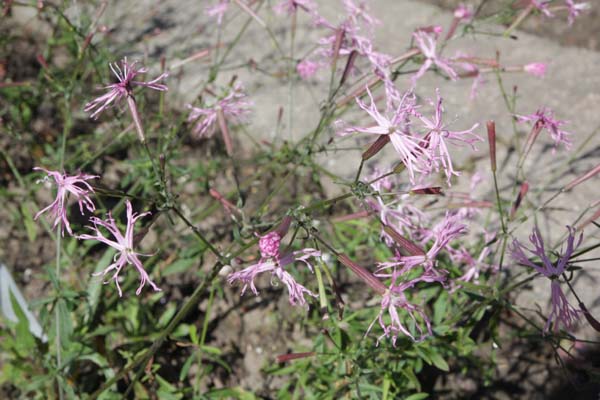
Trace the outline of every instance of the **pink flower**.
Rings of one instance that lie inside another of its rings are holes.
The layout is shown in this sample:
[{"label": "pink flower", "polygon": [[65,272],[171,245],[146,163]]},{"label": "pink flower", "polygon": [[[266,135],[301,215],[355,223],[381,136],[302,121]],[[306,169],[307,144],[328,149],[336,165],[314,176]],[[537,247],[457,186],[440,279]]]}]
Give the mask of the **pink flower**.
[{"label": "pink flower", "polygon": [[[575,250],[582,243],[583,233],[575,245],[575,229],[567,226],[569,233],[566,242],[566,248],[560,252],[554,264],[547,255],[542,237],[537,227],[535,227],[529,239],[534,246],[533,250],[526,247],[515,239],[512,245],[509,249],[514,260],[521,264],[532,268],[542,275],[551,280],[551,297],[552,309],[544,328],[545,333],[549,330],[551,324],[555,321],[554,330],[558,330],[559,322],[568,330],[572,329],[573,324],[579,317],[579,311],[570,305],[559,284],[559,278],[565,271],[569,261]],[[541,259],[541,264],[532,262],[523,250],[525,250]]]},{"label": "pink flower", "polygon": [[404,256],[400,258],[400,262],[407,268],[412,268],[421,265],[431,277],[445,277],[446,271],[439,271],[434,268],[438,254],[443,250],[449,248],[450,242],[467,233],[466,225],[463,224],[459,215],[453,214],[446,212],[444,219],[431,229],[424,232],[422,239],[423,244],[433,239],[433,244],[425,255]]},{"label": "pink flower", "polygon": [[368,113],[375,121],[376,125],[369,127],[349,127],[339,132],[340,136],[356,132],[366,133],[376,135],[389,135],[391,143],[400,156],[401,160],[409,171],[411,182],[414,182],[415,176],[415,172],[425,172],[426,151],[421,144],[421,139],[410,134],[407,126],[409,116],[415,113],[415,108],[414,97],[411,92],[407,92],[401,97],[399,102],[392,101],[394,96],[388,95],[388,101],[386,107],[386,115],[382,115],[378,110],[372,95],[367,86],[367,91],[370,101],[369,105],[365,104],[360,98],[356,98],[359,107]]},{"label": "pink flower", "polygon": [[458,19],[459,20],[470,21],[473,17],[474,16],[473,7],[470,5],[466,5],[462,3],[460,3],[454,11],[454,18]]},{"label": "pink flower", "polygon": [[446,141],[449,141],[456,144],[464,143],[476,150],[474,143],[483,140],[472,131],[477,128],[478,124],[473,125],[470,129],[462,131],[452,131],[448,130],[442,121],[443,108],[442,107],[442,99],[438,89],[436,89],[437,101],[435,105],[435,113],[432,119],[419,114],[419,118],[428,132],[424,140],[428,143],[427,149],[431,154],[430,159],[432,168],[439,170],[440,166],[444,169],[449,187],[451,184],[450,180],[452,175],[460,175],[454,169]]},{"label": "pink flower", "polygon": [[218,3],[212,6],[206,7],[205,12],[210,17],[216,17],[218,25],[221,25],[224,15],[227,11],[229,7],[230,0],[219,0]]},{"label": "pink flower", "polygon": [[575,18],[577,18],[581,12],[590,8],[590,4],[586,2],[580,3],[576,3],[575,4],[573,0],[565,0],[569,12],[568,21],[569,26],[571,26],[574,22]]},{"label": "pink flower", "polygon": [[274,11],[279,14],[283,14],[286,13],[290,15],[296,12],[300,8],[306,12],[310,13],[317,7],[313,0],[283,0],[278,4],[273,7]]},{"label": "pink flower", "polygon": [[546,73],[547,65],[546,63],[530,63],[528,64],[527,64],[523,67],[524,71],[530,74],[540,78],[544,77],[545,73]]},{"label": "pink flower", "polygon": [[[286,266],[293,264],[298,261],[303,262],[313,272],[313,268],[308,259],[311,257],[320,257],[321,253],[314,249],[309,248],[280,255],[278,245],[279,236],[275,231],[261,238],[259,245],[262,257],[259,262],[248,267],[240,271],[230,274],[227,280],[230,285],[239,280],[244,285],[240,294],[243,295],[249,286],[255,295],[258,295],[258,291],[253,280],[261,273],[269,272],[286,286],[288,290],[290,304],[294,305],[305,305],[306,301],[304,297],[305,294],[314,297],[318,296],[313,293],[302,285],[298,283],[290,273],[285,270]],[[277,252],[275,252],[275,246],[277,246]]]},{"label": "pink flower", "polygon": [[191,110],[188,118],[188,122],[197,121],[195,126],[192,132],[198,137],[210,137],[215,133],[219,110],[222,111],[223,115],[228,122],[234,121],[240,123],[245,121],[247,116],[250,112],[249,107],[253,104],[246,100],[247,96],[241,83],[236,82],[228,94],[223,97],[210,107],[200,108],[202,107],[195,107],[189,104],[185,106]]},{"label": "pink flower", "polygon": [[132,94],[133,86],[141,86],[160,91],[164,91],[168,90],[167,86],[158,82],[169,75],[165,72],[153,80],[146,82],[132,80],[139,74],[147,73],[147,69],[143,67],[140,68],[136,67],[137,61],[129,64],[125,56],[121,62],[121,67],[116,63],[108,63],[113,73],[117,78],[119,82],[105,86],[105,89],[110,89],[107,93],[87,103],[84,108],[85,112],[93,111],[90,117],[95,119],[100,113],[112,105],[117,103],[123,98]]},{"label": "pink flower", "polygon": [[572,143],[568,137],[572,134],[559,128],[568,122],[565,121],[554,119],[554,112],[547,108],[540,108],[536,113],[528,115],[516,115],[517,121],[520,122],[533,122],[536,129],[540,129],[545,128],[550,134],[555,143],[553,147],[555,152],[558,146],[561,142],[568,150],[570,148]]},{"label": "pink flower", "polygon": [[54,171],[50,171],[36,166],[33,170],[40,170],[45,172],[48,176],[53,178],[57,187],[56,199],[48,206],[37,213],[33,219],[37,219],[43,213],[49,210],[54,220],[53,228],[55,227],[62,221],[61,231],[63,236],[65,227],[69,234],[73,235],[67,216],[66,202],[70,193],[76,198],[78,202],[81,214],[85,214],[83,210],[84,205],[89,212],[95,212],[95,206],[88,194],[95,193],[93,189],[87,182],[87,180],[99,178],[98,176],[79,173],[75,175],[71,176]]},{"label": "pink flower", "polygon": [[[403,335],[407,336],[416,342],[421,341],[432,334],[430,321],[424,311],[408,301],[406,294],[407,290],[412,288],[419,282],[423,281],[422,277],[405,281],[400,280],[404,271],[394,268],[391,276],[391,280],[389,288],[382,297],[381,305],[381,309],[377,317],[369,326],[365,334],[365,337],[370,331],[377,320],[384,333],[377,340],[377,345],[385,337],[390,337],[395,348],[398,336]],[[389,322],[383,317],[387,313],[389,316]]]},{"label": "pink flower", "polygon": [[279,248],[281,240],[281,237],[278,232],[274,231],[260,237],[259,243],[259,248],[261,255],[261,259],[266,259],[277,256],[279,253]]},{"label": "pink flower", "polygon": [[361,1],[357,4],[352,0],[343,0],[343,3],[349,18],[356,24],[362,24],[372,33],[374,26],[380,24],[380,21],[368,14],[368,9],[366,1]]},{"label": "pink flower", "polygon": [[[97,240],[119,251],[112,260],[115,261],[102,271],[93,275],[95,276],[104,276],[113,271],[114,272],[111,278],[116,284],[120,298],[122,295],[122,291],[119,284],[119,274],[125,265],[133,265],[137,270],[141,279],[139,287],[136,291],[136,295],[140,294],[143,287],[148,283],[156,291],[161,291],[149,277],[138,257],[144,255],[133,250],[134,244],[133,242],[134,238],[133,231],[135,222],[146,215],[151,214],[148,212],[139,214],[133,213],[130,201],[126,199],[127,219],[126,230],[123,236],[110,212],[109,212],[107,221],[94,217],[89,220],[95,225],[89,229],[93,229],[94,235],[84,234],[79,236],[78,239]],[[99,227],[103,227],[113,236],[114,240],[110,240],[102,234]]]},{"label": "pink flower", "polygon": [[[392,189],[392,184],[389,177],[377,181],[370,185],[378,193],[374,195],[375,199],[367,199],[366,204],[373,210],[379,214],[379,218],[382,223],[393,228],[398,231],[410,231],[417,228],[426,215],[418,208],[406,201],[406,198],[397,198],[386,203],[382,195],[384,191],[388,191]],[[381,237],[389,247],[394,243],[393,238],[382,228],[381,233]],[[370,180],[374,179],[382,174],[376,169]]]},{"label": "pink flower", "polygon": [[554,16],[550,10],[549,11],[548,5],[550,4],[551,0],[530,0],[530,4],[535,8],[545,15],[547,17],[552,17]]},{"label": "pink flower", "polygon": [[421,30],[413,33],[414,38],[417,46],[421,51],[426,60],[414,76],[411,79],[413,88],[416,84],[416,81],[423,76],[430,67],[435,64],[437,67],[445,72],[451,80],[457,80],[457,75],[451,66],[449,61],[438,56],[436,52],[436,48],[437,46],[435,37],[433,35]]},{"label": "pink flower", "polygon": [[323,66],[321,63],[315,62],[308,60],[303,60],[297,64],[296,70],[298,74],[303,80],[307,80],[314,76],[319,69]]}]

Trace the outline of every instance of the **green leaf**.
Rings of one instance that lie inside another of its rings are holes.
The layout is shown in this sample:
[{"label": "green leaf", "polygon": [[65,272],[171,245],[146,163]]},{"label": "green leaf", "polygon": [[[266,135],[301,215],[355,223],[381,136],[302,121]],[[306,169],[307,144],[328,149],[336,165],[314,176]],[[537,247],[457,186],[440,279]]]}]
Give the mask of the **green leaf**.
[{"label": "green leaf", "polygon": [[27,317],[12,292],[9,292],[13,310],[18,320],[16,327],[15,346],[15,351],[22,357],[28,356],[35,344],[35,340],[29,329],[29,322]]},{"label": "green leaf", "polygon": [[425,399],[429,397],[429,395],[428,393],[420,392],[421,393],[416,393],[409,396],[404,399],[406,400],[420,400]]},{"label": "green leaf", "polygon": [[212,399],[223,399],[230,398],[228,399],[249,400],[254,400],[258,398],[253,394],[244,390],[244,389],[238,387],[236,388],[216,389],[210,391],[205,395]]},{"label": "green leaf", "polygon": [[60,340],[63,347],[68,347],[70,343],[70,340],[73,330],[72,322],[66,301],[63,299],[58,299],[56,306],[57,308],[59,329],[60,331]]},{"label": "green leaf", "polygon": [[197,333],[197,329],[195,325],[193,324],[191,324],[189,328],[189,335],[191,342],[197,345],[199,344],[199,339]]},{"label": "green leaf", "polygon": [[161,316],[158,322],[158,328],[161,328],[167,325],[176,312],[177,310],[176,306],[172,303],[169,303],[166,310]]},{"label": "green leaf", "polygon": [[34,242],[37,236],[37,225],[34,221],[30,211],[28,203],[22,203],[20,208],[23,218],[23,222],[28,238],[30,242]]},{"label": "green leaf", "polygon": [[449,372],[448,371],[450,370],[449,366],[446,361],[442,358],[440,354],[432,351],[430,355],[431,360],[434,366],[443,371]]},{"label": "green leaf", "polygon": [[[99,302],[101,290],[103,285],[102,279],[91,277],[88,282],[87,289],[87,294],[88,312],[85,319],[86,321],[90,321],[93,317],[97,308]],[[97,263],[93,273],[97,273],[101,271],[109,265],[116,251],[116,250],[112,248],[108,248],[100,259]]]},{"label": "green leaf", "polygon": [[172,274],[181,273],[186,271],[195,264],[196,264],[197,260],[195,259],[180,259],[171,264],[166,268],[164,270],[162,274],[163,276],[167,276]]},{"label": "green leaf", "polygon": [[187,359],[184,363],[181,369],[179,376],[179,381],[183,381],[187,376],[192,363],[196,357],[196,353],[192,353]]}]

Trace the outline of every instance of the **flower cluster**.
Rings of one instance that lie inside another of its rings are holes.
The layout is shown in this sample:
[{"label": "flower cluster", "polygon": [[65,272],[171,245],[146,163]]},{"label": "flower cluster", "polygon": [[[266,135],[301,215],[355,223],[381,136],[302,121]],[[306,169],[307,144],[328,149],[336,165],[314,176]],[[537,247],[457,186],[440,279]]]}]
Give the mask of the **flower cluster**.
[{"label": "flower cluster", "polygon": [[[120,296],[123,296],[118,280],[121,269],[128,264],[134,265],[141,276],[141,282],[136,294],[140,294],[143,287],[147,282],[156,290],[160,290],[149,277],[138,257],[140,253],[133,252],[134,243],[133,226],[136,221],[149,213],[133,214],[131,203],[126,199],[127,217],[127,223],[125,234],[121,233],[110,213],[108,219],[104,221],[92,215],[89,220],[94,226],[95,235],[86,234],[75,236],[79,239],[89,239],[101,242],[117,250],[119,254],[115,257],[115,262],[107,267],[104,271],[95,275],[105,275],[111,271],[115,271],[112,278],[115,282]],[[92,214],[96,209],[95,204],[89,196],[95,192],[87,181],[93,179],[99,178],[98,176],[81,173],[71,176],[66,174],[37,167],[33,169],[44,171],[48,177],[52,177],[57,187],[57,193],[54,202],[36,214],[35,219],[48,210],[54,218],[54,228],[60,224],[63,237],[65,228],[70,235],[74,235],[67,216],[67,202],[70,195],[77,200],[81,214],[84,215],[84,207]],[[103,227],[110,232],[114,240],[107,239],[100,231],[98,227]]]},{"label": "flower cluster", "polygon": [[[447,143],[466,144],[474,148],[474,143],[481,140],[474,132],[478,124],[473,125],[470,129],[462,131],[454,131],[449,129],[442,119],[443,114],[442,99],[437,90],[437,101],[434,105],[434,115],[430,118],[419,111],[415,101],[415,97],[410,91],[401,96],[393,86],[387,85],[386,90],[387,99],[385,114],[380,112],[368,87],[367,92],[371,104],[364,103],[360,98],[356,99],[358,105],[375,121],[376,125],[365,127],[356,126],[346,127],[337,133],[342,136],[356,132],[365,133],[373,135],[387,135],[389,139],[409,173],[411,182],[415,185],[417,174],[428,175],[443,169],[447,178],[447,184],[451,184],[450,180],[453,175],[460,175],[453,167]],[[339,125],[344,126],[341,121]]]}]

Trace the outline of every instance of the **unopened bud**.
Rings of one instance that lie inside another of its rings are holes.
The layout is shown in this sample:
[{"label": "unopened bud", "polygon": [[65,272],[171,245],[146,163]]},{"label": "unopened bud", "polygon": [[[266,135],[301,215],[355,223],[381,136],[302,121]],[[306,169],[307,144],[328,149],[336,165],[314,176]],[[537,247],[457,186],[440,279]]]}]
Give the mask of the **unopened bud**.
[{"label": "unopened bud", "polygon": [[487,130],[489,146],[490,156],[491,167],[493,172],[496,172],[497,165],[496,162],[496,138],[495,121],[487,121]]},{"label": "unopened bud", "polygon": [[513,204],[511,211],[510,217],[511,221],[514,217],[523,199],[527,193],[529,188],[529,186],[528,182],[523,182],[520,189],[519,193]]},{"label": "unopened bud", "polygon": [[223,278],[224,278],[231,274],[233,272],[233,268],[229,265],[225,265],[219,270],[218,275]]},{"label": "unopened bud", "polygon": [[370,147],[362,154],[362,158],[364,162],[365,161],[371,158],[375,155],[380,151],[381,151],[386,144],[390,142],[390,138],[389,135],[380,135],[376,141],[372,143]]}]

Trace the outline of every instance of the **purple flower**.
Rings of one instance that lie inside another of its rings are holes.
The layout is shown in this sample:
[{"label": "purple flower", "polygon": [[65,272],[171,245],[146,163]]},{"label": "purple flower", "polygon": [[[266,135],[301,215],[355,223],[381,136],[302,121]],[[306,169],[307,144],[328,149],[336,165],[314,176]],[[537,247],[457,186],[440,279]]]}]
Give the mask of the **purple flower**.
[{"label": "purple flower", "polygon": [[516,115],[518,122],[532,122],[535,124],[535,128],[540,130],[544,127],[550,134],[555,143],[553,152],[555,152],[559,144],[562,143],[568,150],[572,144],[568,136],[572,134],[559,128],[567,122],[565,121],[554,119],[554,112],[547,108],[540,108],[536,113],[528,115]]},{"label": "purple flower", "polygon": [[100,113],[112,105],[117,103],[124,97],[131,95],[134,86],[141,86],[160,91],[164,91],[168,90],[167,86],[158,82],[169,75],[164,73],[149,82],[135,81],[136,75],[146,73],[147,69],[143,67],[137,68],[137,60],[132,63],[128,63],[126,56],[121,62],[120,68],[118,63],[108,63],[113,73],[117,78],[119,82],[105,86],[108,91],[107,93],[87,103],[84,108],[85,113],[93,111],[90,117],[95,119]]},{"label": "purple flower", "polygon": [[423,76],[428,69],[434,64],[446,73],[451,80],[456,80],[458,76],[451,66],[449,61],[437,55],[436,50],[437,45],[435,36],[422,30],[412,33],[417,45],[425,58],[425,61],[414,76],[411,79],[413,88],[416,84],[416,81]]},{"label": "purple flower", "polygon": [[90,193],[94,193],[93,189],[87,182],[87,180],[99,178],[98,176],[79,173],[75,175],[71,176],[55,171],[50,171],[36,166],[33,170],[40,170],[45,172],[48,176],[53,178],[57,187],[57,192],[55,200],[48,206],[37,213],[33,219],[37,219],[43,213],[49,210],[54,220],[53,228],[55,227],[62,221],[61,231],[63,236],[65,227],[69,234],[73,235],[67,216],[66,203],[69,193],[77,199],[81,214],[85,214],[83,210],[84,205],[89,212],[95,211],[95,206],[89,196]]},{"label": "purple flower", "polygon": [[304,297],[305,294],[314,297],[318,296],[297,282],[291,274],[285,270],[286,266],[293,264],[298,261],[304,263],[313,272],[313,268],[308,259],[312,257],[320,257],[321,253],[315,249],[309,248],[297,251],[291,252],[281,255],[278,250],[280,238],[276,231],[262,237],[258,244],[261,251],[261,258],[258,263],[252,265],[240,271],[230,274],[227,280],[230,285],[239,280],[244,285],[240,294],[243,295],[249,286],[255,295],[258,295],[258,291],[255,285],[254,281],[257,276],[265,272],[270,272],[272,277],[276,278],[286,286],[288,290],[290,304],[294,305],[305,305],[306,301]]},{"label": "purple flower", "polygon": [[532,75],[540,78],[544,77],[545,74],[547,69],[547,65],[548,64],[544,63],[534,62],[536,63],[530,63],[525,65],[523,68],[524,71]]},{"label": "purple flower", "polygon": [[[543,240],[537,227],[534,228],[529,240],[534,246],[533,250],[526,247],[515,239],[512,245],[509,249],[514,260],[521,264],[532,268],[542,275],[551,280],[551,297],[552,309],[544,328],[544,332],[548,331],[552,322],[557,321],[554,325],[554,330],[558,331],[559,321],[566,329],[571,329],[574,321],[578,319],[578,311],[569,304],[559,284],[559,277],[564,273],[569,261],[575,250],[582,243],[583,233],[575,245],[575,229],[571,227],[567,226],[569,232],[566,243],[566,249],[562,250],[554,263],[551,261],[546,252]],[[541,264],[535,263],[525,254],[524,250],[540,258]]]},{"label": "purple flower", "polygon": [[216,17],[218,26],[222,24],[223,17],[225,13],[228,9],[230,2],[230,0],[219,0],[218,3],[212,6],[206,7],[205,12],[210,17]]},{"label": "purple flower", "polygon": [[388,95],[388,101],[386,107],[386,115],[382,115],[378,110],[372,95],[368,87],[366,90],[370,100],[369,106],[359,98],[356,98],[359,107],[368,113],[376,122],[376,126],[364,127],[348,127],[339,132],[340,136],[356,132],[366,133],[376,135],[388,135],[393,146],[400,156],[401,161],[406,167],[410,175],[411,182],[415,181],[415,172],[424,172],[426,169],[425,160],[427,152],[422,146],[421,139],[410,134],[408,127],[408,120],[410,115],[415,114],[415,106],[413,93],[408,92],[403,95],[398,102],[392,101],[395,97]]},{"label": "purple flower", "polygon": [[476,150],[474,143],[483,140],[476,134],[472,131],[477,128],[478,124],[473,125],[470,129],[462,131],[452,131],[448,130],[442,121],[443,108],[442,107],[442,99],[438,89],[436,90],[437,100],[435,107],[435,113],[432,119],[419,114],[419,118],[428,132],[425,137],[425,141],[428,143],[427,150],[430,154],[431,167],[437,171],[441,166],[444,170],[447,178],[447,182],[450,187],[452,175],[460,175],[454,170],[446,141],[456,144],[464,143]]},{"label": "purple flower", "polygon": [[203,108],[199,107],[195,107],[189,104],[185,106],[191,110],[188,118],[188,122],[197,121],[195,126],[193,132],[198,138],[207,137],[211,137],[215,132],[218,119],[218,112],[221,111],[225,119],[229,122],[233,121],[241,123],[245,121],[247,116],[250,112],[249,108],[252,104],[248,100],[241,83],[236,82],[228,94],[223,97],[211,106]]},{"label": "purple flower", "polygon": [[573,0],[565,0],[565,2],[569,12],[568,21],[569,26],[571,26],[574,22],[575,18],[577,18],[581,12],[590,8],[590,7],[589,3],[585,2],[581,3],[576,3],[575,4]]},{"label": "purple flower", "polygon": [[[94,235],[82,234],[78,239],[97,240],[119,251],[112,260],[115,261],[102,271],[93,275],[95,276],[104,276],[113,271],[114,272],[111,278],[116,284],[120,298],[122,295],[122,291],[119,284],[119,274],[125,265],[133,265],[137,270],[141,279],[139,287],[136,291],[136,295],[140,294],[143,287],[148,283],[156,291],[162,290],[156,286],[144,269],[142,263],[137,256],[148,256],[132,250],[134,246],[133,239],[133,230],[135,222],[146,215],[151,214],[148,212],[139,214],[133,213],[130,201],[126,199],[127,219],[125,234],[123,235],[117,226],[110,212],[109,212],[107,221],[94,217],[89,220],[95,225],[89,228],[94,231]],[[102,234],[99,227],[104,227],[112,236],[115,240],[110,240]]]}]

